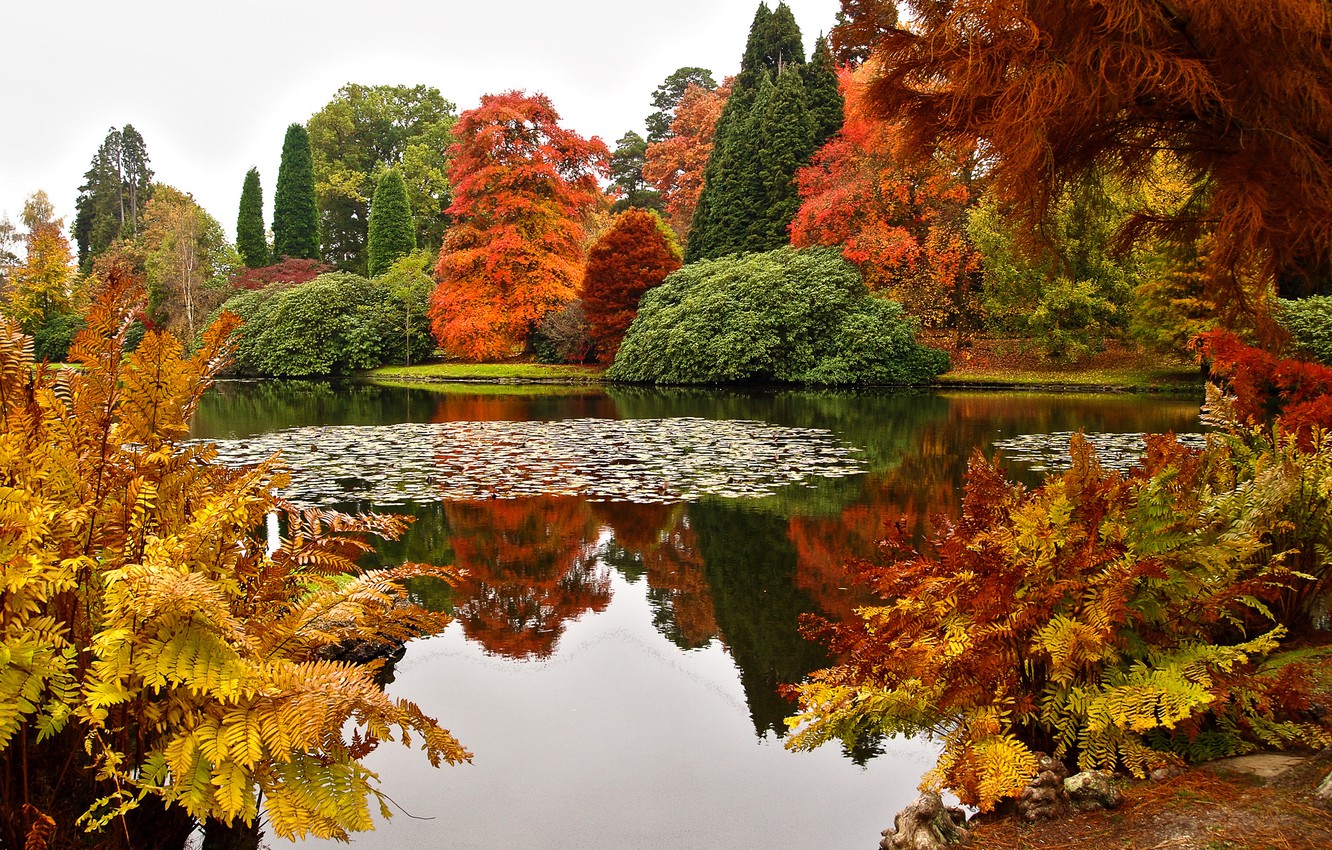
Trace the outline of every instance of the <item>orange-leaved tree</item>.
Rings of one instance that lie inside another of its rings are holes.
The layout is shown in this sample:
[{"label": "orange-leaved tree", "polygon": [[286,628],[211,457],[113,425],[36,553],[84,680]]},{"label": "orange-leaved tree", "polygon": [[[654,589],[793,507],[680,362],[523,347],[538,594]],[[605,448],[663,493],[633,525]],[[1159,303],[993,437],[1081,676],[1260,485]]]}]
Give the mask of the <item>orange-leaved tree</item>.
[{"label": "orange-leaved tree", "polygon": [[610,152],[598,138],[587,139],[559,126],[559,116],[545,95],[513,91],[483,96],[479,106],[462,114],[452,130],[456,141],[449,149],[453,202],[447,211],[457,222],[445,235],[435,271],[438,284],[431,298],[430,317],[437,340],[449,352],[475,361],[505,355],[525,340],[541,317],[574,299],[583,260],[584,218],[602,196],[597,177],[605,176]]},{"label": "orange-leaved tree", "polygon": [[704,185],[704,171],[713,149],[715,128],[730,91],[732,79],[728,79],[715,91],[690,83],[676,108],[668,138],[648,146],[643,171],[644,179],[661,193],[668,220],[678,239],[687,240],[694,212]]},{"label": "orange-leaved tree", "polygon": [[[124,353],[125,335],[143,288],[119,267],[112,267],[70,352],[79,369],[54,372],[31,362],[31,341],[12,324],[0,325],[0,767],[0,847],[182,848],[194,827],[258,830],[260,815],[277,835],[347,838],[348,832],[372,828],[369,799],[386,811],[375,777],[360,761],[379,741],[419,737],[432,763],[469,758],[456,740],[411,702],[390,698],[375,682],[376,665],[360,666],[330,658],[348,640],[395,643],[442,627],[448,618],[406,604],[402,580],[419,574],[453,579],[451,569],[411,565],[363,573],[355,561],[371,548],[366,535],[395,537],[406,527],[401,518],[295,510],[274,494],[288,479],[274,459],[241,470],[217,464],[215,446],[187,442],[189,420],[203,391],[229,353],[235,319],[223,316],[190,357],[172,335],[149,330],[133,353]],[[273,542],[265,532],[267,516],[285,517],[285,535]]]},{"label": "orange-leaved tree", "polygon": [[[881,69],[868,96],[882,118],[905,121],[907,145],[926,156],[941,145],[984,150],[997,188],[1036,228],[1066,185],[1089,173],[1107,172],[1132,181],[1146,173],[1158,151],[1169,151],[1186,170],[1198,198],[1169,215],[1140,217],[1131,222],[1124,236],[1156,232],[1190,244],[1201,230],[1216,235],[1207,267],[1213,290],[1234,308],[1258,313],[1269,283],[1286,299],[1332,288],[1332,159],[1327,152],[1332,132],[1332,18],[1326,0],[1171,0],[906,0],[906,24],[876,32],[872,48]],[[862,23],[893,0],[872,0],[847,9],[850,22]],[[1233,272],[1258,267],[1256,289]]]},{"label": "orange-leaved tree", "polygon": [[618,216],[613,224],[590,249],[582,283],[581,295],[590,331],[599,359],[606,364],[612,361],[627,330],[637,313],[638,304],[643,293],[659,284],[682,265],[682,252],[656,213],[631,208]]},{"label": "orange-leaved tree", "polygon": [[897,300],[927,327],[955,327],[975,321],[979,258],[966,237],[965,216],[971,195],[964,168],[938,157],[922,162],[909,160],[898,150],[900,127],[874,117],[866,101],[866,86],[877,72],[873,59],[855,71],[843,68],[839,77],[845,101],[845,119],[841,132],[817,152],[812,163],[796,173],[802,203],[791,225],[792,243],[797,246],[842,246],[844,256],[860,268],[868,286]]}]

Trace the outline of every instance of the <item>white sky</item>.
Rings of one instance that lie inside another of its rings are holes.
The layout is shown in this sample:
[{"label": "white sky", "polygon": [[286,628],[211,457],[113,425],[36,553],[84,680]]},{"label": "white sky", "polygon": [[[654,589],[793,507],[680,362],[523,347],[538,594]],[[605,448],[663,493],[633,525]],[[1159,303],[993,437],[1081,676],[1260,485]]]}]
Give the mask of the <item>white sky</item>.
[{"label": "white sky", "polygon": [[[669,73],[682,66],[705,66],[719,79],[736,72],[758,0],[545,0],[369,0],[212,0],[53,0],[29,2],[6,0],[0,6],[0,71],[6,107],[0,137],[0,214],[16,220],[26,196],[41,188],[70,226],[78,187],[109,127],[133,124],[145,139],[156,179],[191,193],[233,235],[242,180],[250,166],[260,168],[268,224],[283,134],[288,123],[304,122],[346,83],[432,85],[462,110],[474,107],[482,94],[517,88],[547,93],[570,130],[601,137],[610,147],[627,129],[643,133],[653,91]],[[818,33],[832,28],[839,0],[787,0],[805,37],[807,53]]]}]

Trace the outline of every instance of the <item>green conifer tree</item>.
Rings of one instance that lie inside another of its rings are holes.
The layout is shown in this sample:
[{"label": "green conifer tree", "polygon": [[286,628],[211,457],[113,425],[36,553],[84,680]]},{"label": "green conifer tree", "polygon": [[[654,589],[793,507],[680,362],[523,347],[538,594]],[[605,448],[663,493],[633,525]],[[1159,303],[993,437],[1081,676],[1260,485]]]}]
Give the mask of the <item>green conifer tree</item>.
[{"label": "green conifer tree", "polygon": [[416,250],[415,226],[405,184],[400,173],[395,169],[388,169],[379,179],[372,200],[369,214],[368,237],[368,268],[371,277],[377,277],[390,269],[396,260]]},{"label": "green conifer tree", "polygon": [[766,79],[769,87],[789,70],[801,71],[805,65],[800,30],[789,7],[781,2],[775,11],[760,3],[751,26],[739,73],[715,130],[713,151],[704,175],[705,185],[696,208],[686,252],[686,261],[718,257],[746,249],[754,212],[765,200],[765,191],[760,191],[755,176],[756,163],[751,161],[759,146],[753,113]]},{"label": "green conifer tree", "polygon": [[305,126],[293,124],[287,128],[283,146],[274,198],[273,237],[273,253],[275,258],[319,258],[318,218],[311,147]]},{"label": "green conifer tree", "polygon": [[263,200],[259,173],[256,167],[247,172],[243,185],[238,211],[236,247],[247,268],[259,268],[269,265],[270,254],[266,239],[263,215]]},{"label": "green conifer tree", "polygon": [[837,75],[827,38],[821,34],[817,40],[810,62],[804,66],[804,89],[814,129],[814,150],[820,148],[840,130],[844,121],[844,99],[841,94]]},{"label": "green conifer tree", "polygon": [[790,244],[788,228],[799,206],[799,197],[794,175],[797,169],[808,163],[815,149],[815,118],[808,105],[802,75],[798,68],[787,68],[766,96],[762,94],[755,104],[752,130],[757,148],[755,160],[749,167],[756,179],[745,241],[745,251],[769,251]]}]

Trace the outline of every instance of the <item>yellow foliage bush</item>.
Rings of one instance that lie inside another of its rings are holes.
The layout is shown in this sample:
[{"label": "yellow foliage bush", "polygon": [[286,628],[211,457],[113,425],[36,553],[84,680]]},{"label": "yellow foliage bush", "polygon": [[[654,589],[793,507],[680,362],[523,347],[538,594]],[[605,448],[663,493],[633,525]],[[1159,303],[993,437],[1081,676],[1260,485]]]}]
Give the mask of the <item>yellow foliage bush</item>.
[{"label": "yellow foliage bush", "polygon": [[[32,361],[31,341],[12,325],[0,325],[0,790],[0,846],[48,846],[53,828],[66,835],[81,826],[135,847],[130,813],[146,803],[195,820],[252,823],[262,815],[277,835],[337,837],[372,827],[369,802],[379,798],[375,775],[359,762],[379,741],[419,741],[433,765],[471,758],[455,739],[411,702],[389,698],[373,679],[377,668],[324,659],[328,649],[355,639],[394,642],[441,629],[448,617],[405,604],[401,581],[415,575],[454,579],[451,569],[412,564],[366,573],[356,566],[370,535],[395,537],[406,528],[402,518],[295,510],[274,494],[287,478],[274,459],[241,471],[219,466],[212,446],[186,443],[189,418],[202,392],[228,356],[234,321],[219,320],[191,357],[171,335],[150,331],[132,354],[121,351],[137,288],[132,280],[115,279],[100,294],[70,352],[79,369],[54,372]],[[285,516],[287,533],[269,553],[264,518],[275,511]]]}]

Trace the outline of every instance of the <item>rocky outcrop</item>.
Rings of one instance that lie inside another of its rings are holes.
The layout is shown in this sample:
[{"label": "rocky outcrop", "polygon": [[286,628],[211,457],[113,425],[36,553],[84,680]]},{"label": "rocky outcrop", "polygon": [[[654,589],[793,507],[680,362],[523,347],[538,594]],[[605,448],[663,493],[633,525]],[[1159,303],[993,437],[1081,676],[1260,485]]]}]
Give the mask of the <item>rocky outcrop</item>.
[{"label": "rocky outcrop", "polygon": [[1038,772],[1018,798],[1016,806],[1020,817],[1029,822],[1057,818],[1066,814],[1070,808],[1063,781],[1068,777],[1068,771],[1061,761],[1048,756],[1041,755],[1038,764]]},{"label": "rocky outcrop", "polygon": [[938,793],[929,791],[923,793],[913,802],[896,815],[893,828],[885,830],[880,845],[881,850],[937,850],[966,843],[968,839],[968,832],[965,827],[966,815],[960,808],[944,806],[942,799]]},{"label": "rocky outcrop", "polygon": [[1064,789],[1071,808],[1079,812],[1118,808],[1123,803],[1123,795],[1116,786],[1111,773],[1100,771],[1084,771],[1064,780]]}]

